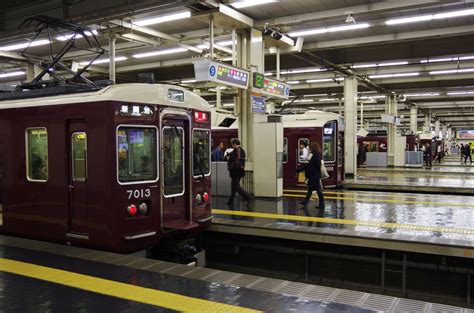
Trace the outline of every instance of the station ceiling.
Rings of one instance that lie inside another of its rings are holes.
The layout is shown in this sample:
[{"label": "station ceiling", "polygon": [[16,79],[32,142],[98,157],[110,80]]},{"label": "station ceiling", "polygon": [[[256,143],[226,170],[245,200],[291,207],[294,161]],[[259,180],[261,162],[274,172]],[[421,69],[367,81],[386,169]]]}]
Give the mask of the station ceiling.
[{"label": "station ceiling", "polygon": [[[86,0],[60,0],[16,1],[3,0],[0,4],[0,84],[4,90],[26,79],[26,75],[5,77],[1,74],[26,71],[20,56],[21,49],[5,50],[8,46],[25,42],[32,36],[32,29],[19,27],[25,18],[40,15],[47,15],[79,22],[98,30],[98,37],[104,48],[108,49],[110,31],[117,35],[116,56],[122,59],[116,63],[118,83],[141,81],[137,74],[153,72],[156,81],[180,84],[198,91],[211,102],[216,99],[214,91],[204,85],[191,82],[194,76],[192,61],[208,53],[209,26],[207,17],[220,3],[250,18],[256,29],[262,29],[267,24],[291,36],[305,38],[301,53],[282,48],[281,62],[282,80],[293,82],[292,89],[298,98],[290,107],[306,107],[337,112],[343,95],[344,71],[348,69],[379,87],[399,94],[406,101],[400,101],[399,111],[405,126],[409,124],[409,107],[416,104],[419,109],[419,127],[423,122],[425,113],[431,113],[443,123],[459,128],[474,128],[474,0],[455,1],[403,0],[379,1],[347,0],[308,0],[254,1],[257,5],[242,7],[232,1],[208,1]],[[360,83],[359,90],[359,101],[364,103],[364,119],[376,124],[385,109],[383,93]],[[226,62],[231,56],[231,26],[217,22],[215,29],[216,57]],[[267,49],[265,60],[265,72],[275,78],[276,59],[272,49]],[[94,78],[108,78],[108,63],[95,64],[88,75]],[[28,48],[28,53],[38,58],[48,58],[49,43]],[[66,55],[68,62],[82,62],[90,60],[91,53],[77,52]],[[223,102],[231,104],[235,91],[227,88],[223,93]],[[136,55],[161,50],[163,54],[140,58]],[[61,48],[61,41],[53,37],[53,47]],[[169,15],[180,14],[180,19],[170,20]],[[144,24],[145,31],[134,25]]]}]

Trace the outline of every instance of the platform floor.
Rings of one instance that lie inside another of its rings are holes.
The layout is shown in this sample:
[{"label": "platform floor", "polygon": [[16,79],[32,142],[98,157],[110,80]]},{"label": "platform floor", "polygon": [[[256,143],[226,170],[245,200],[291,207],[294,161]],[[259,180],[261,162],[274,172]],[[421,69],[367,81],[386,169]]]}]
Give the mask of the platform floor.
[{"label": "platform floor", "polygon": [[193,312],[257,312],[261,311],[278,312],[373,312],[373,310],[341,303],[325,302],[265,291],[239,287],[206,280],[201,280],[164,273],[166,270],[187,273],[200,269],[207,272],[206,278],[213,273],[222,276],[225,272],[115,254],[0,236],[0,312],[174,312],[178,311]]},{"label": "platform floor", "polygon": [[[244,203],[236,201],[234,206],[225,205],[226,197],[216,197],[213,206],[216,210],[218,217],[233,219],[243,219],[247,220],[323,228],[333,228],[368,232],[376,234],[385,233],[415,236],[423,236],[470,241],[474,241],[474,196],[453,196],[402,193],[372,192],[337,190],[325,190],[325,206],[323,210],[314,208],[319,203],[315,194],[305,208],[299,202],[305,197],[305,191],[293,189],[284,191],[284,197],[281,201],[256,200],[248,206]],[[231,214],[233,212],[249,212]]]}]

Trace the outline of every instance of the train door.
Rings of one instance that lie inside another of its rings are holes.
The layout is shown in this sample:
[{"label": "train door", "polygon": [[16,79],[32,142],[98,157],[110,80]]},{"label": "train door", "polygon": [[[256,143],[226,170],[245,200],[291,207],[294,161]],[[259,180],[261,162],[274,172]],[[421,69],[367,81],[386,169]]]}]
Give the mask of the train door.
[{"label": "train door", "polygon": [[87,137],[85,120],[67,120],[67,130],[66,139],[68,150],[68,160],[67,164],[68,170],[68,184],[67,188],[69,197],[68,224],[68,228],[67,237],[89,240],[86,226],[87,214]]},{"label": "train door", "polygon": [[190,122],[187,115],[168,114],[162,118],[161,141],[161,166],[162,200],[162,229],[167,230],[186,229],[195,226],[190,220],[191,212],[189,212],[190,206],[190,202],[189,198],[190,192],[190,155],[190,135],[189,137]]}]

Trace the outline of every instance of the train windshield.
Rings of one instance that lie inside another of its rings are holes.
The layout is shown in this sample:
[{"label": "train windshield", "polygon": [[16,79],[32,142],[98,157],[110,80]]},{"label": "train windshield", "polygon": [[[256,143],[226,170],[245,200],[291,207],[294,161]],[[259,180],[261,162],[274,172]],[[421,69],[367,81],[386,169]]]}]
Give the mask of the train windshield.
[{"label": "train windshield", "polygon": [[164,193],[166,198],[167,197],[179,196],[184,194],[184,169],[185,171],[184,162],[184,128],[167,126],[162,129],[163,135],[162,134],[163,156],[162,154],[163,162]]},{"label": "train windshield", "polygon": [[156,128],[152,127],[119,127],[117,134],[117,147],[118,169],[119,182],[155,181],[157,180],[157,157]]},{"label": "train windshield", "polygon": [[323,149],[324,161],[335,161],[335,155],[336,133],[336,123],[337,122],[333,121],[324,125],[323,134]]},{"label": "train windshield", "polygon": [[193,173],[194,177],[202,176],[206,176],[210,175],[210,131],[206,130],[195,129],[193,132]]}]

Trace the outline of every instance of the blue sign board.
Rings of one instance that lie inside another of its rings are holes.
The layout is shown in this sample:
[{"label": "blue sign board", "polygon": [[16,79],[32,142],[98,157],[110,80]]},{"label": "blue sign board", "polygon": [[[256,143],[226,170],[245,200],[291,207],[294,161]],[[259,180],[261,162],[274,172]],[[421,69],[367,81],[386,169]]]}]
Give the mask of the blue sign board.
[{"label": "blue sign board", "polygon": [[256,96],[252,96],[252,112],[255,113],[265,113],[265,98],[263,97]]}]

